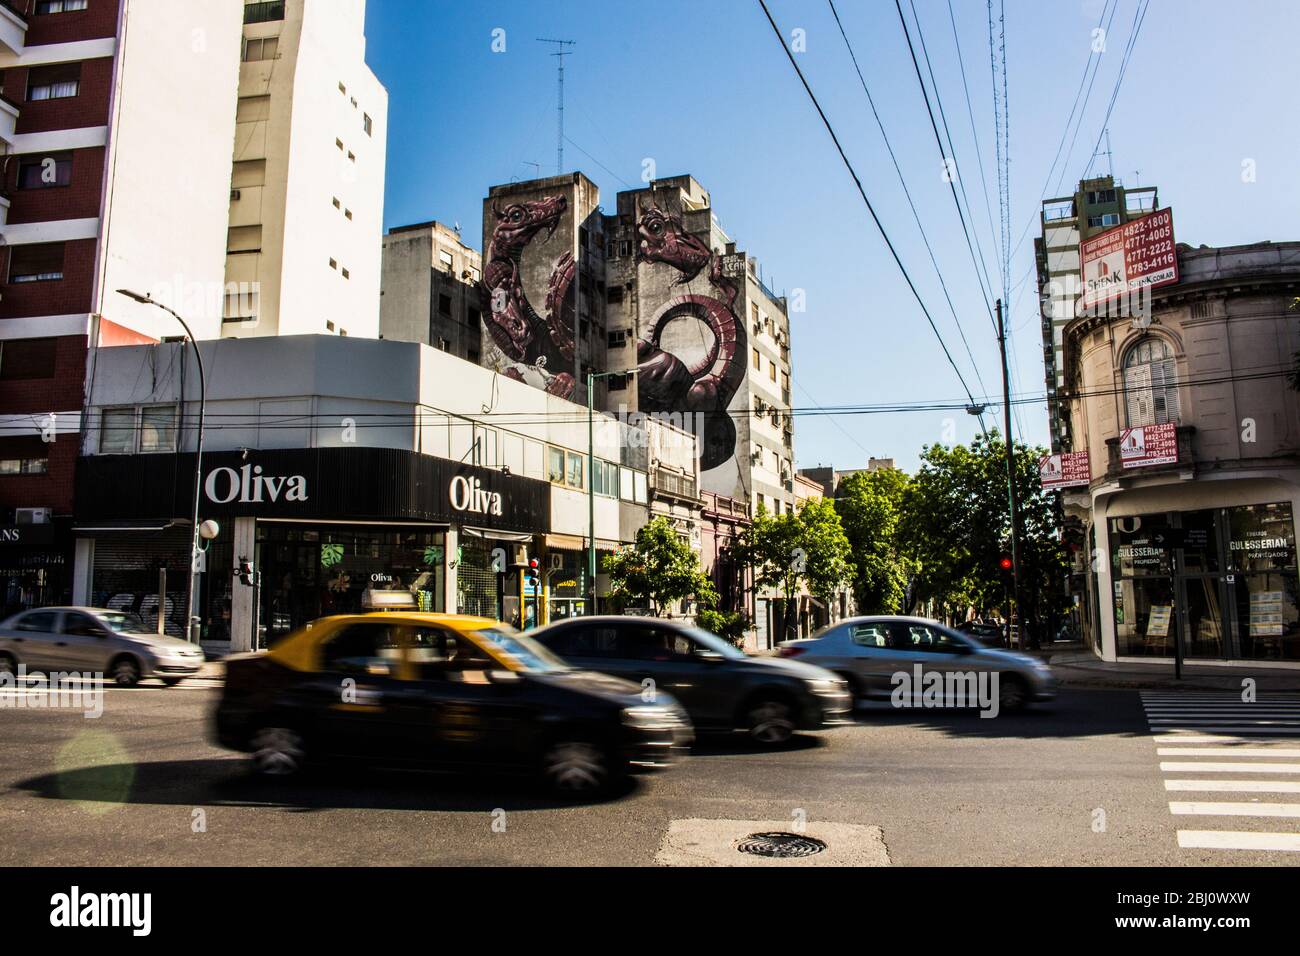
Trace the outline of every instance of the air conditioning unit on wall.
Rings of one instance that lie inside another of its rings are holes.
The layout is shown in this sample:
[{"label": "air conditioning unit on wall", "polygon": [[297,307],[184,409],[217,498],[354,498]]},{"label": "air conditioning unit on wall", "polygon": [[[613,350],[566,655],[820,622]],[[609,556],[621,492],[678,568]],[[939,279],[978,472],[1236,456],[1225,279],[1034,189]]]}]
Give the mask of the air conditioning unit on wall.
[{"label": "air conditioning unit on wall", "polygon": [[52,508],[17,508],[15,512],[15,523],[19,525],[37,525],[50,524],[52,517]]}]

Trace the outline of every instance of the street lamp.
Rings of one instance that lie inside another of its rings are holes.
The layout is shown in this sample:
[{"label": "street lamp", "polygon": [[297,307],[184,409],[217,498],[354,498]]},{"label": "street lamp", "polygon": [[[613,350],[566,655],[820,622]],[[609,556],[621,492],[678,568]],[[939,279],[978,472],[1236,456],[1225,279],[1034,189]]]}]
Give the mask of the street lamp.
[{"label": "street lamp", "polygon": [[[199,622],[196,616],[197,596],[197,569],[203,547],[200,542],[202,531],[199,519],[206,392],[205,371],[195,337],[184,319],[173,309],[149,296],[125,289],[118,289],[118,293],[139,303],[158,307],[173,316],[183,328],[194,353],[200,378],[200,401],[196,443],[192,519],[193,528],[187,613],[187,640],[198,643]],[[181,399],[182,413],[184,406],[184,395]]]},{"label": "street lamp", "polygon": [[587,470],[589,525],[588,544],[588,589],[590,605],[589,613],[594,614],[596,609],[596,553],[594,509],[594,384],[596,379],[635,374],[636,369],[619,371],[598,372],[588,371],[586,392],[588,416],[589,447]]}]

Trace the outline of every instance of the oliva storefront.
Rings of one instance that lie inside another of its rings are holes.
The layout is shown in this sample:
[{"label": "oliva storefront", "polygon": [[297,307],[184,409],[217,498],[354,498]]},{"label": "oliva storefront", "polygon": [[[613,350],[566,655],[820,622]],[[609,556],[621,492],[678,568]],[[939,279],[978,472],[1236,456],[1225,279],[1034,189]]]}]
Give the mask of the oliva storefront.
[{"label": "oliva storefront", "polygon": [[[1114,495],[1103,524],[1097,524],[1099,557],[1108,555],[1107,568],[1098,567],[1098,596],[1103,626],[1103,655],[1107,658],[1173,658],[1178,641],[1187,659],[1300,662],[1300,622],[1294,504],[1289,483],[1262,480],[1243,487],[1234,482],[1204,482],[1184,495],[1158,487]],[[1200,503],[1189,499],[1203,496],[1213,488],[1218,507],[1188,507]],[[1237,498],[1242,504],[1218,504]]]},{"label": "oliva storefront", "polygon": [[[493,561],[505,554],[509,563],[538,550],[549,525],[551,485],[500,471],[400,450],[360,448],[315,449],[209,453],[204,456],[199,518],[218,521],[221,530],[203,554],[199,609],[203,640],[250,648],[256,618],[262,646],[323,615],[363,611],[398,593],[406,604],[425,610],[511,617],[518,609],[519,586],[510,575],[498,575]],[[191,534],[194,455],[84,456],[78,466],[76,546],[78,601],[136,612],[153,628],[161,606],[167,632],[184,634]],[[242,583],[238,572],[244,561],[253,565],[253,584]]]}]

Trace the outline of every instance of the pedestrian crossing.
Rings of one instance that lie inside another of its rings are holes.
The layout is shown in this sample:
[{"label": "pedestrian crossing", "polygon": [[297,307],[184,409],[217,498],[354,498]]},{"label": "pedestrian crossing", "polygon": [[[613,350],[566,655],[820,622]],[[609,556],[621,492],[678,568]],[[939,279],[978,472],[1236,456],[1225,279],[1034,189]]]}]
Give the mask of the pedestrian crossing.
[{"label": "pedestrian crossing", "polygon": [[1189,849],[1300,852],[1300,695],[1262,695],[1249,703],[1233,692],[1204,693],[1142,692],[1141,697],[1169,801],[1169,811],[1178,824],[1201,825],[1205,829],[1177,829],[1178,846]]}]

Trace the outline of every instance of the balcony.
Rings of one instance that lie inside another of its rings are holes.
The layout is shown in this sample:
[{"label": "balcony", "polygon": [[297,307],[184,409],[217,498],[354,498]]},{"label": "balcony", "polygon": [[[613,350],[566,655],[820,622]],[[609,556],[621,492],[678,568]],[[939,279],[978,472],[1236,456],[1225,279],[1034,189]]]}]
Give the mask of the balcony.
[{"label": "balcony", "polygon": [[285,0],[266,0],[266,2],[255,2],[246,4],[244,14],[244,24],[252,24],[285,20]]},{"label": "balcony", "polygon": [[12,153],[15,142],[16,125],[19,115],[19,110],[18,106],[0,94],[0,155]]},{"label": "balcony", "polygon": [[26,0],[0,0],[0,53],[5,53],[17,57],[24,53],[27,24],[26,15],[20,11],[19,3],[26,4]]}]

